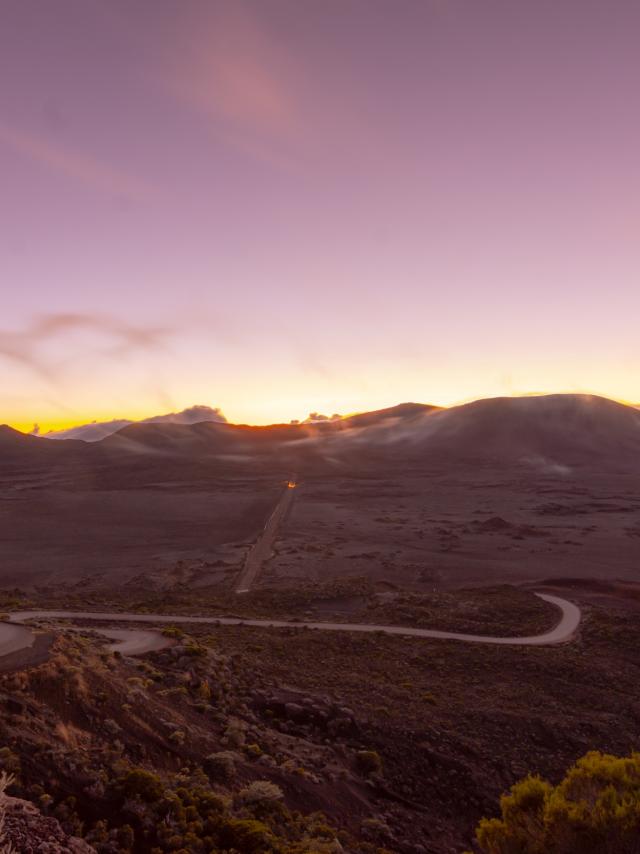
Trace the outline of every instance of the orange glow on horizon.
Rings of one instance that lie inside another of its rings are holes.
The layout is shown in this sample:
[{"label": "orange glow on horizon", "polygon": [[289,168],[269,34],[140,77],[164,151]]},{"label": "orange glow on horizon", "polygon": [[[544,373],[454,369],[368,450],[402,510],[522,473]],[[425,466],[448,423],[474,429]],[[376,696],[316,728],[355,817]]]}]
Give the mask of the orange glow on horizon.
[{"label": "orange glow on horizon", "polygon": [[[56,432],[95,422],[104,423],[123,420],[135,422],[164,413],[156,409],[139,410],[127,415],[108,413],[93,414],[85,418],[81,416],[49,420],[34,418],[0,416],[0,423],[5,423],[14,429],[26,434],[32,433],[35,425],[39,425],[39,435],[43,436],[50,432]],[[640,401],[634,401],[623,397],[595,391],[558,390],[551,389],[547,391],[526,392],[509,394],[492,393],[457,399],[452,397],[447,403],[428,400],[428,404],[444,409],[467,404],[481,399],[531,397],[559,394],[580,394],[588,396],[604,397],[626,406],[636,408],[640,405]],[[244,424],[252,426],[267,426],[291,423],[291,418],[281,418],[257,417],[253,418],[233,417],[233,412],[226,409],[223,404],[220,408],[230,424]],[[340,421],[354,416],[381,409],[389,408],[408,401],[400,399],[389,402],[372,401],[371,406],[364,406],[340,416]],[[308,411],[314,411],[319,408],[307,404]],[[174,407],[174,411],[178,411],[186,407]],[[333,407],[326,407],[333,411]]]}]

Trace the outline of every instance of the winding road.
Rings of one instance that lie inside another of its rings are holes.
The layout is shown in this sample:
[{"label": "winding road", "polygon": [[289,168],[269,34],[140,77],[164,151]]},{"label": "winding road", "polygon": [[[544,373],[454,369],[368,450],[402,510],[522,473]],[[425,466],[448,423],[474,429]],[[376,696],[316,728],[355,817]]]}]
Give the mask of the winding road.
[{"label": "winding road", "polygon": [[[0,657],[33,646],[36,635],[23,624],[31,620],[87,620],[112,623],[125,622],[160,624],[201,624],[235,626],[252,626],[266,628],[304,628],[325,631],[342,631],[366,633],[381,633],[416,638],[454,640],[464,642],[511,646],[543,646],[565,643],[573,638],[580,624],[582,614],[578,606],[565,599],[545,593],[535,593],[539,598],[556,606],[561,612],[561,620],[550,630],[542,634],[529,636],[503,637],[476,635],[409,627],[366,624],[294,621],[226,617],[128,613],[116,612],[65,611],[47,610],[11,612],[7,622],[0,622]],[[127,655],[138,655],[170,646],[173,641],[156,629],[97,629],[91,629],[114,641],[109,648]]]}]

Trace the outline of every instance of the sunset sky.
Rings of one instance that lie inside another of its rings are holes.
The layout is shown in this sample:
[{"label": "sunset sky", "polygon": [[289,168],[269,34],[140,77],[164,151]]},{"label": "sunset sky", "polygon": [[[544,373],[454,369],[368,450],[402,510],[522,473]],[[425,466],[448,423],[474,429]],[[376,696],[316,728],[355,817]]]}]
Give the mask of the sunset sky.
[{"label": "sunset sky", "polygon": [[219,405],[229,420],[260,423],[304,417],[309,412],[353,412],[411,400],[443,404],[484,396],[551,391],[590,391],[640,403],[640,3],[632,0],[106,0],[2,0],[0,10],[0,420],[22,429],[60,427],[96,418],[141,417],[197,404]]}]

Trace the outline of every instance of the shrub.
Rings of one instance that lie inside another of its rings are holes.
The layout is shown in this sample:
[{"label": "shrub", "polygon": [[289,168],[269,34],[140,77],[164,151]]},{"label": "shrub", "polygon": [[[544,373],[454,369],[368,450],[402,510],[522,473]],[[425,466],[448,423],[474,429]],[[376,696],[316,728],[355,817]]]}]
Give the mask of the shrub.
[{"label": "shrub", "polygon": [[206,647],[201,646],[200,644],[193,640],[190,640],[185,646],[184,651],[185,655],[193,657],[201,657],[206,655],[207,653]]},{"label": "shrub", "polygon": [[371,817],[369,818],[365,818],[361,823],[361,832],[367,837],[374,839],[387,839],[390,835],[390,829],[386,822],[376,817]]},{"label": "shrub", "polygon": [[11,775],[16,775],[20,773],[21,769],[20,756],[7,747],[2,747],[0,750],[0,768]]},{"label": "shrub", "polygon": [[148,802],[157,802],[163,797],[164,789],[162,782],[158,776],[141,768],[136,768],[129,771],[124,777],[122,781],[122,786],[126,797],[138,797],[142,800]]},{"label": "shrub", "polygon": [[283,799],[283,793],[279,786],[267,780],[253,781],[248,787],[241,790],[238,796],[241,801],[247,805],[270,804],[277,802]]},{"label": "shrub", "polygon": [[201,699],[208,702],[211,698],[211,690],[208,682],[205,678],[200,684],[197,691],[198,694]]},{"label": "shrub", "polygon": [[219,782],[230,782],[236,776],[236,762],[237,754],[231,751],[223,751],[211,754],[205,759],[204,764],[205,771],[215,780]]},{"label": "shrub", "polygon": [[244,854],[253,854],[257,852],[272,851],[275,840],[268,827],[261,822],[254,819],[229,819],[221,830],[221,842],[225,848],[235,849]]},{"label": "shrub", "polygon": [[530,776],[515,784],[509,793],[501,797],[501,818],[483,819],[477,829],[477,841],[484,854],[568,854],[630,854],[639,850],[640,826],[640,754],[636,753],[625,759],[593,751],[589,753],[572,766],[561,783],[555,788],[537,776]]},{"label": "shrub", "polygon": [[162,629],[162,634],[166,637],[181,639],[184,635],[183,630],[176,626],[168,626]]},{"label": "shrub", "polygon": [[244,730],[241,722],[233,718],[225,730],[223,742],[232,747],[240,748],[244,745],[246,740]]},{"label": "shrub", "polygon": [[262,756],[263,752],[259,745],[255,743],[252,743],[245,746],[245,752],[249,757],[254,758],[258,758]]},{"label": "shrub", "polygon": [[377,752],[372,750],[362,750],[357,752],[356,757],[356,767],[359,772],[365,776],[369,776],[375,774],[380,774],[382,771],[382,762],[381,758]]}]

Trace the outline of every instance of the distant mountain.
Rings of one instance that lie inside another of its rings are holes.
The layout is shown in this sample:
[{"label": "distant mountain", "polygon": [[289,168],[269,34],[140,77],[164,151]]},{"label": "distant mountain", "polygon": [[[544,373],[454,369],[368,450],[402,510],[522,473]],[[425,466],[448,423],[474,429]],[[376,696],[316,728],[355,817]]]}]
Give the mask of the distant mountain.
[{"label": "distant mountain", "polygon": [[77,456],[77,452],[82,443],[71,441],[60,444],[43,442],[37,437],[19,432],[6,425],[0,425],[0,466],[4,470],[23,467],[38,469],[55,465],[59,462],[63,465]]},{"label": "distant mountain", "polygon": [[107,422],[94,422],[58,431],[51,431],[47,433],[37,434],[39,438],[58,440],[63,440],[72,439],[93,442],[99,441],[134,422],[124,419],[120,419]]},{"label": "distant mountain", "polygon": [[347,416],[342,419],[342,425],[352,427],[369,427],[386,424],[404,422],[439,410],[442,408],[431,405],[408,402],[384,409]]},{"label": "distant mountain", "polygon": [[171,423],[187,425],[204,422],[226,423],[226,419],[219,408],[213,408],[202,405],[196,405],[180,412],[151,417],[138,422],[126,419],[120,419],[107,422],[94,422],[59,431],[52,431],[42,435],[43,438],[59,440],[74,439],[90,442],[97,442],[135,423]]},{"label": "distant mountain", "polygon": [[606,463],[621,467],[640,466],[640,412],[635,408],[599,396],[572,394],[487,399],[433,412],[412,419],[411,423],[379,428],[368,433],[368,441],[385,446],[389,454],[404,457],[428,457],[432,459],[504,463],[523,463],[558,472],[567,467]]},{"label": "distant mountain", "polygon": [[344,417],[264,426],[236,425],[226,423],[201,423],[185,426],[165,422],[161,424],[144,422],[128,425],[102,443],[111,450],[118,447],[124,450],[146,452],[151,450],[165,454],[198,453],[204,455],[220,454],[265,456],[276,454],[289,458],[298,446],[301,453],[308,455],[320,449],[323,443],[334,436],[366,432],[375,428],[391,430],[402,425],[406,427],[418,418],[439,408],[427,405],[408,403],[386,409]]},{"label": "distant mountain", "polygon": [[0,425],[0,450],[5,450],[9,448],[24,446],[28,445],[37,440],[6,425]]},{"label": "distant mountain", "polygon": [[567,475],[574,469],[606,469],[612,471],[640,471],[640,410],[597,396],[567,394],[531,397],[488,399],[446,409],[411,403],[334,420],[258,427],[228,424],[216,411],[201,406],[173,415],[132,423],[98,441],[47,442],[4,428],[0,432],[0,460],[24,458],[32,464],[41,465],[41,447],[66,449],[66,456],[47,455],[46,464],[73,462],[89,475],[93,471],[146,471],[161,479],[169,471],[174,479],[185,477],[207,478],[236,471],[247,473],[283,471],[322,475],[340,470],[383,472],[416,468],[494,467],[517,466],[544,474]]}]

